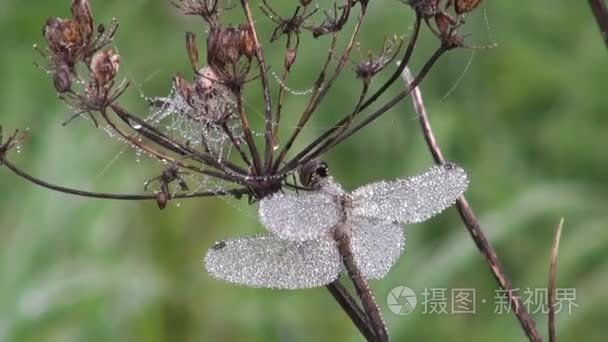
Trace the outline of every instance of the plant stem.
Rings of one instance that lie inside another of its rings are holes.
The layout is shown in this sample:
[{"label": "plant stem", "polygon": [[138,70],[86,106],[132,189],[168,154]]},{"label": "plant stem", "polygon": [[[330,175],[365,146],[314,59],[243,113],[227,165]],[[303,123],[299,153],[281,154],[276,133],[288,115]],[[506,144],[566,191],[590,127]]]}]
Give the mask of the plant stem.
[{"label": "plant stem", "polygon": [[375,336],[366,318],[366,316],[357,303],[340,281],[341,280],[337,280],[332,283],[325,286],[331,294],[361,333],[368,341],[374,341]]},{"label": "plant stem", "polygon": [[548,289],[549,292],[548,297],[549,314],[548,312],[548,322],[549,342],[556,342],[557,340],[555,317],[556,315],[556,311],[555,307],[556,303],[557,275],[557,259],[562,230],[564,222],[564,218],[561,218],[555,235],[551,252]]},{"label": "plant stem", "polygon": [[[496,280],[501,288],[508,293],[510,304],[521,326],[529,340],[533,342],[540,342],[542,339],[537,329],[534,321],[529,315],[519,297],[513,295],[513,287],[502,266],[495,250],[485,235],[473,210],[464,196],[458,199],[456,203],[458,211],[462,220],[479,250],[482,254]],[[425,140],[434,160],[437,164],[441,164],[445,163],[445,159],[437,142],[428,118],[420,90],[417,86],[412,93],[412,101],[420,122]],[[413,82],[413,78],[407,67],[403,72],[402,76],[408,86]]]},{"label": "plant stem", "polygon": [[598,26],[602,35],[602,39],[608,48],[608,10],[603,0],[589,0],[589,4],[592,12],[596,20]]}]

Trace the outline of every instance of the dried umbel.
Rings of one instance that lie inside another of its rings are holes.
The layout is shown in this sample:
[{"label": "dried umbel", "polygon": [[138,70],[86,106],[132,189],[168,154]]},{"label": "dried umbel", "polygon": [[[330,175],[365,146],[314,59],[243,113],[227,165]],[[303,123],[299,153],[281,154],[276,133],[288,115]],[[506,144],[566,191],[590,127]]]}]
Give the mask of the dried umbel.
[{"label": "dried umbel", "polygon": [[109,86],[114,79],[118,72],[120,63],[120,56],[111,49],[97,52],[92,58],[90,64],[91,76],[95,82],[97,88],[105,88]]},{"label": "dried umbel", "polygon": [[[192,77],[175,74],[171,96],[151,98],[152,111],[146,118],[134,115],[117,102],[129,83],[117,81],[121,57],[113,49],[104,48],[112,39],[116,31],[115,24],[108,31],[101,25],[95,36],[93,17],[89,0],[73,0],[72,5],[72,19],[50,18],[43,32],[48,44],[44,54],[49,62],[46,67],[53,75],[54,88],[75,112],[73,118],[86,114],[96,125],[100,120],[102,126],[134,147],[137,151],[184,169],[200,174],[201,178],[217,179],[239,187],[233,193],[247,193],[254,202],[282,188],[297,169],[320,156],[378,118],[407,95],[426,75],[438,59],[448,50],[464,45],[457,29],[462,23],[461,19],[447,13],[452,7],[459,16],[475,9],[482,1],[403,0],[415,10],[416,18],[407,42],[397,38],[386,39],[380,53],[367,55],[354,65],[354,75],[364,83],[359,99],[328,128],[298,151],[292,151],[300,136],[333,86],[349,65],[367,14],[368,2],[353,0],[313,6],[311,1],[294,1],[292,8],[283,13],[272,7],[269,1],[262,1],[259,8],[275,27],[269,37],[260,37],[249,0],[241,0],[242,21],[236,25],[225,23],[222,14],[238,8],[220,0],[176,0],[171,2],[186,14],[200,16],[206,23],[204,52],[199,49],[195,33],[187,33],[185,37],[186,55],[193,72]],[[303,33],[329,41],[329,48],[319,64],[319,71],[309,91],[301,93],[309,97],[292,130],[286,132],[281,120],[284,102],[293,92],[287,85],[300,51],[300,37]],[[373,111],[368,110],[396,80],[411,59],[415,49],[422,23],[431,19],[434,23],[432,30],[442,42],[441,46],[427,61],[408,89],[397,94]],[[249,83],[258,80],[261,84],[264,107],[253,112],[246,104],[244,94]],[[265,47],[283,49],[283,59],[271,73],[262,42],[269,42]],[[252,115],[263,116],[262,127],[252,127]],[[271,97],[272,79],[278,80],[279,86],[276,98]],[[390,76],[379,83],[376,76],[388,70]],[[277,46],[278,38],[285,36],[287,44]],[[206,63],[201,63],[200,56],[206,56]],[[398,59],[396,69],[392,62]]]},{"label": "dried umbel", "polygon": [[483,1],[484,0],[448,0],[447,3],[446,8],[450,8],[449,7],[452,3],[454,6],[455,11],[458,15],[470,12],[476,9]]},{"label": "dried umbel", "polygon": [[309,11],[308,3],[300,3],[304,6],[303,8],[298,6],[291,17],[283,18],[269,5],[267,1],[263,1],[263,3],[260,7],[265,15],[277,25],[272,34],[270,39],[271,43],[278,39],[281,35],[285,35],[287,37],[286,48],[292,48],[292,37],[294,34],[297,40],[293,49],[297,49],[300,41],[300,34],[302,29],[311,29],[307,24],[307,20],[313,16],[319,10],[316,7]]},{"label": "dried umbel", "polygon": [[150,185],[156,181],[159,185],[159,191],[158,189],[157,194],[156,203],[160,210],[165,209],[168,202],[172,197],[172,193],[170,187],[172,183],[177,183],[181,191],[188,191],[189,188],[186,182],[182,177],[188,173],[182,171],[175,165],[171,165],[166,169],[164,170],[160,176],[151,179],[145,182],[144,187],[147,190]]},{"label": "dried umbel", "polygon": [[183,11],[184,14],[189,15],[196,15],[200,16],[212,27],[219,23],[219,17],[222,12],[233,7],[228,5],[224,7],[221,0],[170,0],[171,3],[177,8]]},{"label": "dried umbel", "polygon": [[[465,47],[464,40],[457,31],[457,28],[464,23],[462,16],[467,13],[471,12],[481,5],[484,0],[400,0],[411,6],[426,22],[429,27],[442,42],[445,47],[449,49],[459,47]],[[447,11],[453,4],[454,11],[458,18],[453,17]],[[432,27],[428,20],[434,19],[436,25],[436,29]],[[442,2],[444,2],[444,9],[441,8]]]},{"label": "dried umbel", "polygon": [[88,64],[91,57],[110,42],[116,30],[115,22],[109,31],[106,31],[102,24],[98,29],[98,36],[94,39],[94,24],[89,2],[85,0],[73,0],[72,5],[72,18],[67,19],[61,18],[49,18],[43,28],[43,33],[47,42],[47,48],[40,52],[48,61],[46,67],[53,75],[56,90],[60,93],[65,93],[71,90],[72,82],[75,77],[75,67],[80,62]]},{"label": "dried umbel", "polygon": [[393,39],[385,39],[381,53],[375,56],[370,53],[366,59],[357,65],[355,71],[358,78],[362,79],[365,83],[369,83],[373,77],[382,71],[389,64],[394,61],[403,44],[403,40],[396,37],[391,38]]},{"label": "dried umbel", "polygon": [[203,67],[195,75],[194,85],[186,81],[180,73],[174,77],[174,85],[178,95],[187,103],[190,108],[184,110],[184,114],[193,120],[210,124],[223,125],[226,121],[234,112],[234,97],[229,89],[221,83],[217,76],[211,67]]},{"label": "dried umbel", "polygon": [[71,10],[74,20],[79,23],[79,29],[85,41],[90,42],[93,36],[94,30],[94,23],[90,5],[88,0],[73,0]]},{"label": "dried umbel", "polygon": [[43,32],[48,44],[49,51],[69,65],[74,65],[82,50],[86,44],[81,31],[80,25],[76,20],[59,18],[49,18],[43,28]]},{"label": "dried umbel", "polygon": [[212,28],[209,33],[207,39],[207,63],[220,78],[224,84],[236,92],[240,92],[241,88],[245,82],[251,66],[251,61],[255,54],[253,35],[250,27],[246,25],[242,25],[238,27],[224,27],[220,26]]}]

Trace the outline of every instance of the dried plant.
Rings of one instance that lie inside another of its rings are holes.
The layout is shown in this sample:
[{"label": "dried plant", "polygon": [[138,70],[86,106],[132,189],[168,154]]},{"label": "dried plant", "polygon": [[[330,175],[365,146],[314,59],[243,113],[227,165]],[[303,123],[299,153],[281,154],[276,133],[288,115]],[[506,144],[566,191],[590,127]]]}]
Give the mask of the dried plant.
[{"label": "dried plant", "polygon": [[[266,0],[260,4],[260,12],[276,25],[269,38],[259,36],[250,0],[240,0],[237,5],[221,0],[172,0],[172,4],[186,15],[200,16],[206,24],[206,63],[201,63],[195,33],[186,33],[186,54],[192,68],[192,77],[175,74],[169,96],[149,98],[150,114],[136,115],[121,105],[120,100],[129,85],[128,81],[117,81],[122,57],[110,46],[118,28],[118,23],[96,26],[88,0],[72,0],[72,18],[49,18],[43,28],[46,48],[37,48],[45,61],[39,66],[51,75],[55,90],[73,113],[64,124],[78,118],[89,118],[93,124],[140,153],[161,161],[165,166],[159,175],[146,181],[144,189],[154,191],[148,194],[118,194],[96,193],[54,185],[30,175],[9,161],[7,153],[25,138],[17,132],[5,142],[0,139],[0,162],[22,178],[49,189],[81,196],[123,200],[154,200],[162,210],[172,199],[221,196],[246,197],[254,203],[286,188],[307,191],[311,176],[318,172],[306,172],[306,166],[381,116],[413,92],[445,52],[467,46],[459,32],[464,16],[478,7],[482,0],[403,0],[394,4],[414,12],[413,28],[407,38],[387,38],[378,54],[371,53],[352,69],[348,67],[369,7],[376,4],[367,0],[347,0],[332,3],[323,9],[309,0],[293,1],[293,9],[283,15]],[[289,79],[303,43],[300,38],[304,33],[330,44],[308,96],[308,100],[293,129],[282,125],[283,107],[287,90],[285,86],[280,87],[275,98],[271,96],[270,72],[265,57],[268,49],[282,49],[284,60],[278,81],[283,86]],[[335,123],[299,150],[293,151],[295,144],[340,76],[350,71],[361,81],[361,91],[355,104],[335,119]],[[338,280],[326,286],[367,340],[386,341],[384,325],[368,316]],[[380,98],[399,78],[412,59],[423,23],[434,33],[440,45],[403,90],[381,103]],[[251,113],[246,110],[244,94],[254,82],[259,82],[264,103],[262,127],[252,127]],[[517,314],[531,341],[539,340],[534,324],[520,307]],[[224,22],[224,14],[237,11],[242,13],[241,24],[232,27]],[[472,213],[463,197],[458,205],[465,222]],[[498,282],[505,290],[511,287],[503,272]],[[486,249],[488,262],[498,264],[490,249]],[[289,180],[300,169],[300,182]],[[386,82],[375,76],[388,72]],[[391,64],[396,58],[400,61],[395,69]],[[372,111],[369,106],[378,102],[378,108]],[[444,163],[439,153],[435,160]],[[287,137],[282,144],[279,136]]]}]

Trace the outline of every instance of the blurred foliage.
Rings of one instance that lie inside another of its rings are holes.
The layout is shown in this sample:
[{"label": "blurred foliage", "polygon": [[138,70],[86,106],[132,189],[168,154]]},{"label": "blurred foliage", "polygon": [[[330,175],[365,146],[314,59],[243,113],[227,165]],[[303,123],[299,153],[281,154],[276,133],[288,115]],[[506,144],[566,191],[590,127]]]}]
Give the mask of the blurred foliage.
[{"label": "blurred foliage", "polygon": [[[424,99],[446,156],[469,171],[472,184],[468,195],[516,287],[545,288],[552,235],[561,215],[566,219],[559,260],[559,287],[576,289],[578,309],[558,314],[558,332],[562,340],[605,341],[608,269],[608,159],[606,153],[608,122],[607,78],[608,56],[585,2],[544,0],[526,3],[491,1],[469,18],[465,30],[472,45],[499,44],[490,50],[458,50],[444,57],[423,84]],[[205,199],[177,202],[161,213],[153,203],[133,203],[75,198],[32,186],[0,168],[0,341],[358,341],[362,339],[324,288],[292,292],[251,289],[225,284],[208,277],[202,266],[202,256],[215,240],[262,231],[253,208],[233,200]],[[32,65],[39,59],[31,44],[44,42],[39,32],[47,16],[67,16],[70,1],[4,0],[0,2],[0,76],[0,122],[6,130],[29,127],[30,137],[13,161],[34,174],[57,183],[96,191],[141,192],[144,180],[158,174],[159,166],[146,160],[137,161],[133,152],[92,128],[87,120],[77,120],[65,129],[60,124],[69,114],[53,93],[49,77]],[[407,227],[407,249],[388,277],[372,283],[394,341],[519,341],[524,339],[514,315],[494,313],[495,283],[454,210],[423,224]],[[203,33],[200,20],[180,16],[164,1],[92,1],[97,20],[106,22],[114,15],[122,25],[116,43],[123,59],[122,74],[136,82],[125,101],[129,109],[145,110],[138,88],[151,97],[167,93],[173,73],[189,71],[182,38],[185,30]],[[348,189],[376,180],[414,174],[432,164],[409,102],[405,102],[326,156],[334,174]],[[477,289],[477,314],[473,315],[424,314],[420,306],[408,316],[393,315],[384,301],[391,288],[403,284],[417,290],[420,305],[423,288]],[[378,48],[379,37],[409,32],[411,11],[395,0],[371,1],[371,12],[360,40],[364,50]],[[332,122],[358,95],[358,84],[349,76],[331,92],[312,126],[319,128]],[[303,37],[303,46],[291,88],[306,88],[325,44]],[[426,33],[413,68],[421,65],[437,43]],[[290,96],[286,113],[301,111],[305,97]],[[251,108],[262,108],[259,92],[250,96]],[[546,333],[546,315],[534,314],[541,331]],[[262,18],[257,24],[266,32],[273,28]],[[320,132],[312,127],[303,135],[310,139]],[[268,57],[280,64],[279,49]]]}]

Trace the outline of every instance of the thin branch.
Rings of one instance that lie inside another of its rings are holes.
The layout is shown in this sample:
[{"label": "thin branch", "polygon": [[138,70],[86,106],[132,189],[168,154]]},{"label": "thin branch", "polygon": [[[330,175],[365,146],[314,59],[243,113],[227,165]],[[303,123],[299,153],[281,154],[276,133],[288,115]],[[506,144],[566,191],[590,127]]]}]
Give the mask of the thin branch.
[{"label": "thin branch", "polygon": [[276,171],[292,146],[300,130],[301,132],[300,124],[306,120],[306,116],[311,113],[310,109],[314,104],[317,97],[323,86],[323,84],[327,70],[336,50],[336,46],[340,32],[332,33],[332,41],[323,67],[316,80],[312,94],[308,103],[299,121],[298,125],[286,143],[275,162],[273,167],[273,171]]},{"label": "thin branch", "polygon": [[356,301],[338,279],[332,283],[325,286],[331,294],[361,333],[368,341],[375,341],[375,336],[368,322],[365,314],[359,306]]},{"label": "thin branch", "polygon": [[[383,106],[371,114],[358,124],[342,134],[331,138],[326,141],[314,151],[304,158],[300,160],[296,158],[302,158],[302,152],[289,162],[282,171],[287,172],[298,163],[305,163],[319,156],[346,139],[358,131],[371,123],[389,110],[405,98],[421,83],[433,66],[447,50],[442,44],[434,53],[425,64],[422,68],[420,72],[408,87],[389,101]],[[343,121],[348,120],[346,117]]]},{"label": "thin branch", "polygon": [[[232,175],[245,175],[249,172],[227,160],[223,160],[221,163],[208,153],[204,154],[167,137],[161,132],[143,120],[135,116],[122,107],[116,104],[111,104],[111,109],[121,120],[131,128],[151,141],[168,150],[181,156],[187,156],[208,166],[225,172]],[[140,128],[134,128],[135,124]]]},{"label": "thin branch", "polygon": [[[35,177],[20,169],[6,159],[6,157],[0,155],[0,164],[4,165],[10,170],[18,176],[30,182],[45,188],[56,191],[72,195],[83,197],[101,199],[126,200],[133,200],[137,201],[142,200],[157,200],[157,194],[119,194],[101,193],[78,190],[61,186],[55,185]],[[231,189],[233,190],[219,191],[211,192],[213,191],[204,192],[173,194],[171,197],[172,199],[187,198],[212,197],[219,196],[234,196],[237,198],[249,193],[248,189]]]},{"label": "thin branch", "polygon": [[242,128],[245,140],[249,148],[249,150],[253,160],[253,164],[257,175],[261,175],[262,171],[260,157],[254,141],[251,129],[246,114],[244,110],[243,103],[242,94],[238,93],[237,96],[237,109],[241,123]]},{"label": "thin branch", "polygon": [[548,314],[548,322],[549,342],[557,342],[555,316],[556,318],[556,312],[555,308],[556,302],[557,274],[557,259],[562,230],[564,222],[564,218],[562,217],[557,228],[552,247],[550,259],[550,264],[548,288],[549,293],[548,298],[549,313]]},{"label": "thin branch", "polygon": [[252,165],[244,151],[241,148],[239,143],[230,129],[226,123],[222,123],[221,127],[224,132],[228,137],[232,144],[238,152],[241,157],[241,158],[246,165],[251,168],[253,166]]},{"label": "thin branch", "polygon": [[241,4],[245,13],[249,27],[250,27],[255,45],[256,55],[260,71],[260,77],[263,89],[263,93],[265,108],[265,161],[264,172],[268,172],[270,169],[272,164],[273,150],[272,109],[272,102],[270,94],[270,88],[268,80],[268,71],[265,62],[262,49],[260,44],[254,24],[254,20],[248,0],[241,0]]},{"label": "thin branch", "polygon": [[193,165],[187,164],[180,160],[176,160],[176,159],[150,147],[142,144],[137,139],[121,129],[110,119],[105,110],[100,112],[103,118],[113,131],[121,136],[134,146],[162,161],[168,161],[176,165],[190,170],[199,173],[226,181],[238,183],[243,183],[243,181],[235,175],[233,176],[227,173],[222,173],[214,171],[202,169]]},{"label": "thin branch", "polygon": [[[282,170],[283,172],[287,172],[295,168],[299,164],[304,163],[303,159],[309,152],[315,148],[320,151],[324,147],[318,148],[319,145],[338,130],[350,121],[363,110],[373,103],[383,92],[386,89],[390,86],[391,82],[390,79],[386,83],[367,100],[362,104],[357,106],[354,111],[347,115],[332,127],[326,131],[311,143],[303,149],[293,158],[292,158]],[[413,36],[412,36],[400,65],[407,65],[411,59],[420,28],[420,19],[417,18]],[[427,64],[434,64],[435,61],[427,61]],[[337,135],[334,139],[338,139]],[[443,49],[441,47],[438,51]],[[326,146],[330,144],[331,143],[327,143]],[[312,158],[305,158],[308,160]]]},{"label": "thin branch", "polygon": [[[280,155],[275,164],[275,171],[280,163],[283,161],[289,149],[293,144],[295,140],[299,135],[304,127],[308,122],[325,96],[331,88],[348,62],[350,54],[355,44],[355,41],[359,33],[365,17],[365,7],[362,7],[361,12],[359,16],[347,45],[344,50],[334,71],[331,77],[327,82],[318,85],[318,91],[313,96],[307,107],[303,113],[297,126]],[[333,42],[330,50],[333,54]],[[346,6],[350,6],[348,3]]]},{"label": "thin branch", "polygon": [[400,76],[403,71],[408,65],[412,55],[417,42],[420,30],[421,24],[421,17],[419,13],[417,13],[413,30],[413,33],[408,43],[408,46],[404,55],[396,70],[386,82],[368,99],[358,109],[359,112],[365,109],[376,101]]},{"label": "thin branch", "polygon": [[608,48],[608,10],[603,0],[589,0],[589,4],[592,12],[595,18],[600,31],[602,36],[602,39]]},{"label": "thin branch", "polygon": [[[497,256],[496,252],[486,237],[475,214],[464,196],[457,200],[457,206],[460,216],[476,245],[482,254],[488,264],[493,275],[501,288],[509,294],[509,298],[510,304],[516,315],[524,332],[530,341],[535,342],[543,341],[536,327],[534,320],[529,315],[519,297],[513,295],[513,289],[511,283],[504,270]],[[416,87],[412,94],[412,100],[420,122],[426,142],[436,164],[444,164],[445,160],[433,132],[425,109],[420,90]],[[411,83],[413,78],[406,67],[402,75],[407,85]]]}]

